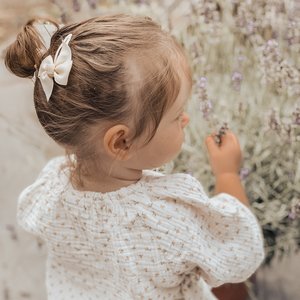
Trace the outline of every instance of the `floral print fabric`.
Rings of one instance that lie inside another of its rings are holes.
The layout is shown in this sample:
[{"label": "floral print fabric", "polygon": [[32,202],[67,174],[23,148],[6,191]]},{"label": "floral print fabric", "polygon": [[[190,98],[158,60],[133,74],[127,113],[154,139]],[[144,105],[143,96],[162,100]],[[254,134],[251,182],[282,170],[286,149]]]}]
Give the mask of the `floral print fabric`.
[{"label": "floral print fabric", "polygon": [[59,300],[84,299],[88,300],[109,299],[215,299],[209,288],[229,282],[245,281],[258,267],[264,258],[263,240],[258,222],[250,210],[229,194],[220,194],[210,198],[205,193],[200,183],[190,175],[184,174],[165,175],[154,171],[144,171],[141,179],[136,183],[112,192],[105,193],[76,191],[69,182],[69,169],[64,167],[66,160],[63,156],[50,161],[42,171],[36,181],[21,193],[18,204],[18,220],[20,225],[28,231],[41,237],[46,241],[48,249],[47,272],[48,300]]}]

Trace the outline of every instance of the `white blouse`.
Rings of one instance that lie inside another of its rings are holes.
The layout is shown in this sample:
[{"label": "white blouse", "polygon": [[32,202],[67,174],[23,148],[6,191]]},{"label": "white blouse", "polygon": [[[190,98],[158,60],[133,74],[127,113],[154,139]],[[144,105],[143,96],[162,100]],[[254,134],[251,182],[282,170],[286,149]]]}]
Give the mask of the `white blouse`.
[{"label": "white blouse", "polygon": [[70,170],[64,166],[67,158],[60,157],[50,160],[35,182],[24,190],[19,197],[17,217],[20,225],[28,231],[39,236],[46,241],[48,249],[47,272],[46,281],[49,300],[75,300],[158,299],[215,299],[210,288],[229,282],[233,283],[244,281],[258,268],[264,257],[263,240],[259,224],[252,212],[235,198],[227,194],[219,194],[211,199],[206,195],[200,183],[190,175],[184,174],[163,175],[153,171],[144,171],[141,179],[136,183],[112,192],[103,193],[76,191],[69,181]]}]

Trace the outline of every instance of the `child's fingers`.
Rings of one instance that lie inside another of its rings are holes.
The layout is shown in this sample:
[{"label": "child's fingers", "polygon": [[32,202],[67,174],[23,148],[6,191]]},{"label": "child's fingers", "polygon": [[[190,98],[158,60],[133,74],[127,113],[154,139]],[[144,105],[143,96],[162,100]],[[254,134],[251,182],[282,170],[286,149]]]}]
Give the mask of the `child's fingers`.
[{"label": "child's fingers", "polygon": [[222,137],[222,145],[226,145],[228,143],[233,143],[237,145],[238,145],[238,141],[235,135],[232,131],[226,131],[226,132]]},{"label": "child's fingers", "polygon": [[213,151],[218,147],[215,141],[214,134],[207,136],[205,141],[206,145],[207,148],[209,152]]}]

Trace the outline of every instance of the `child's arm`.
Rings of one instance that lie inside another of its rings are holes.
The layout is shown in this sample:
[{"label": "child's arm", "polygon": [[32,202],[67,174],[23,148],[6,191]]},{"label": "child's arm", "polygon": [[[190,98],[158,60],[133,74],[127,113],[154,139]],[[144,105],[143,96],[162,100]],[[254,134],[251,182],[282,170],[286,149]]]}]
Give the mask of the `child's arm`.
[{"label": "child's arm", "polygon": [[214,174],[216,178],[216,182],[215,189],[216,194],[221,193],[226,193],[231,195],[237,198],[241,202],[247,206],[249,206],[249,201],[246,194],[239,177],[239,171],[241,163],[242,157],[240,146],[238,141],[235,135],[230,131],[226,131],[226,134],[222,136],[222,141],[220,145],[216,143],[213,136],[208,136],[206,140],[207,149],[208,149],[211,167]]}]

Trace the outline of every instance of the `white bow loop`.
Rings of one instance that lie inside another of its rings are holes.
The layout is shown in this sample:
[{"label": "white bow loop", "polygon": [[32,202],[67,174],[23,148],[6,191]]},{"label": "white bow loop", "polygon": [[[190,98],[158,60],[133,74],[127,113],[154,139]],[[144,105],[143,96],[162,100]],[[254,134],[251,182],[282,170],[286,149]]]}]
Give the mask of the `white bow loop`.
[{"label": "white bow loop", "polygon": [[72,53],[70,48],[68,44],[71,40],[72,34],[69,34],[62,42],[62,43],[57,50],[53,61],[52,55],[47,56],[41,63],[38,74],[38,78],[40,79],[41,83],[48,102],[52,93],[54,84],[53,79],[57,83],[61,85],[67,85],[69,74],[72,67]]}]

